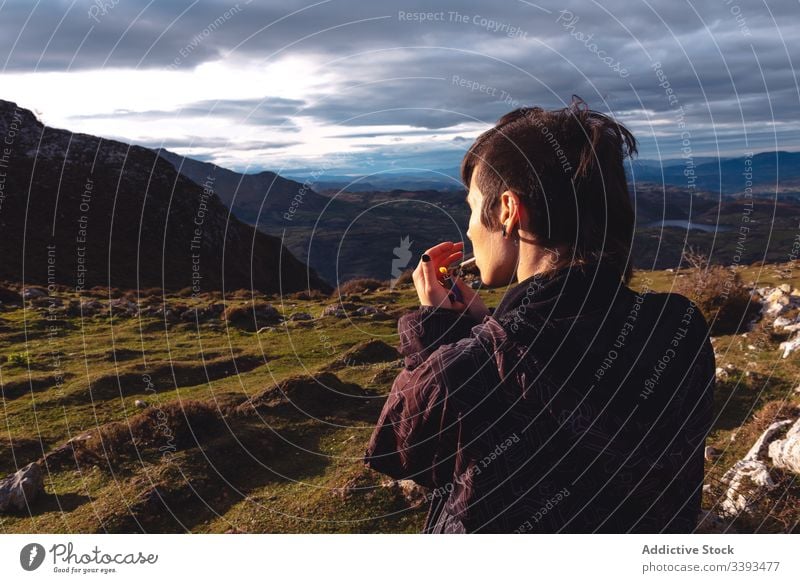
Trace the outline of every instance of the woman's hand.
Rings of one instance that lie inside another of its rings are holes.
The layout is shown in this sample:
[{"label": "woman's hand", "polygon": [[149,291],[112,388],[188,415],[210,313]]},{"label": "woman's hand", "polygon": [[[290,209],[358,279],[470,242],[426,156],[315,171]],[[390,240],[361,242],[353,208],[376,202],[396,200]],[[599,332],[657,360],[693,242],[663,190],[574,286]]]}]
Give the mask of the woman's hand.
[{"label": "woman's hand", "polygon": [[490,315],[490,312],[478,294],[473,289],[457,276],[453,275],[451,278],[461,293],[464,302],[451,302],[453,309],[460,311],[465,311],[481,323],[486,315]]},{"label": "woman's hand", "polygon": [[489,311],[476,293],[458,277],[452,276],[453,281],[460,291],[464,301],[456,301],[451,291],[444,287],[439,278],[439,268],[448,266],[463,257],[463,242],[443,242],[429,249],[424,253],[420,262],[412,274],[412,278],[422,306],[435,306],[462,312],[466,311],[477,320],[482,321],[485,315],[489,315]]}]

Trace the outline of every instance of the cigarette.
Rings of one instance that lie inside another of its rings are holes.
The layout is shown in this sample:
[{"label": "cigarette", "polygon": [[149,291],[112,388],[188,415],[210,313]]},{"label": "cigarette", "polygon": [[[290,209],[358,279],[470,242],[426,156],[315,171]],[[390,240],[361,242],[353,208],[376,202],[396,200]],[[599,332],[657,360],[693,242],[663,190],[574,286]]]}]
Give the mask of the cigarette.
[{"label": "cigarette", "polygon": [[459,268],[463,268],[468,266],[474,263],[476,259],[474,255],[473,256],[459,264]]}]

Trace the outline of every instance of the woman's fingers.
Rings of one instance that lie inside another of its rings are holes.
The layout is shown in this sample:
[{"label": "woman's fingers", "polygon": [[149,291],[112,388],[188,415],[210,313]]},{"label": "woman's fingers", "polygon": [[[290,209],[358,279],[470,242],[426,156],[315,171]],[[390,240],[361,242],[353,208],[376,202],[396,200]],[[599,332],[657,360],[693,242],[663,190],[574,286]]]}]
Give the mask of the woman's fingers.
[{"label": "woman's fingers", "polygon": [[[462,242],[455,243],[447,241],[436,245],[425,252],[422,257],[419,266],[422,274],[427,285],[439,284],[439,267],[448,265],[457,259],[463,252],[459,249],[464,246]],[[427,256],[428,261],[424,261]]]},{"label": "woman's fingers", "polygon": [[461,258],[463,255],[463,251],[456,251],[447,256],[447,257],[442,263],[442,265],[446,266]]},{"label": "woman's fingers", "polygon": [[463,247],[463,242],[458,242],[454,243],[449,241],[445,241],[432,247],[425,252],[429,257],[430,255],[432,261],[437,263],[437,265],[441,265],[446,257],[456,251],[460,251]]},{"label": "woman's fingers", "polygon": [[445,241],[430,248],[424,253],[414,273],[414,280],[422,305],[440,305],[444,307],[452,307],[452,302],[450,298],[453,294],[442,285],[439,269],[459,259],[463,254],[463,242],[454,243],[449,241]]}]

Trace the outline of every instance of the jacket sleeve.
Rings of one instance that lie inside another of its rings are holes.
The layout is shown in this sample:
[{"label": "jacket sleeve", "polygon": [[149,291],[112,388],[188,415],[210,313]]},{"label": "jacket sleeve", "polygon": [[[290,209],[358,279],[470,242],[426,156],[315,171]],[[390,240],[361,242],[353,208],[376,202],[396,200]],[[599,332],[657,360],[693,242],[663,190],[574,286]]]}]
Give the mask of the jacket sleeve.
[{"label": "jacket sleeve", "polygon": [[453,459],[457,446],[458,418],[452,414],[449,406],[448,391],[437,369],[441,360],[435,355],[413,370],[404,368],[395,380],[389,395],[384,405],[366,450],[364,462],[367,467],[398,479],[410,479],[423,486],[430,488],[440,487],[452,479]]},{"label": "jacket sleeve", "polygon": [[398,321],[398,331],[400,340],[399,351],[403,357],[406,369],[412,370],[421,364],[440,346],[451,343],[470,336],[471,329],[480,322],[468,314],[433,306],[422,306],[416,310],[400,317]]},{"label": "jacket sleeve", "polygon": [[414,312],[402,316],[397,323],[400,336],[400,352],[404,357],[406,365],[395,379],[367,447],[364,459],[365,466],[398,479],[410,479],[428,488],[438,488],[452,479],[460,423],[448,397],[448,387],[444,381],[442,351],[436,351],[441,347],[469,336],[472,327],[478,323],[473,318],[455,311],[428,306],[423,306]]}]

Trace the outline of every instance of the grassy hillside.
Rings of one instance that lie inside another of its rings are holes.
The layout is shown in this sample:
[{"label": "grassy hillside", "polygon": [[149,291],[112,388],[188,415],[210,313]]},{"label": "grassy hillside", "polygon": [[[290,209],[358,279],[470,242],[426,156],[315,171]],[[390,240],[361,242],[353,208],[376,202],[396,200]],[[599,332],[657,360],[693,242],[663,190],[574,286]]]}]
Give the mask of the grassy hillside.
[{"label": "grassy hillside", "polygon": [[[0,514],[0,532],[418,532],[427,510],[398,485],[384,485],[388,478],[364,469],[360,459],[383,401],[401,364],[397,353],[396,318],[419,304],[414,289],[408,285],[345,297],[346,318],[319,315],[335,298],[274,297],[241,291],[225,298],[212,293],[193,298],[155,293],[115,298],[78,296],[63,291],[55,294],[62,304],[55,307],[50,296],[0,308],[0,383],[4,392],[0,420],[0,478],[46,455],[45,492],[26,512]],[[796,354],[782,360],[775,336],[762,331],[714,338],[718,367],[726,367],[729,377],[718,385],[715,427],[709,443],[720,451],[720,457],[707,465],[708,479],[705,506],[711,508],[720,493],[717,483],[722,473],[749,448],[766,414],[784,413],[800,405],[800,394],[793,391],[800,371]],[[800,287],[800,278],[780,266],[742,268],[742,280],[757,287],[785,283]],[[735,524],[738,530],[785,530],[800,513],[777,500],[760,524]],[[639,290],[646,275],[655,291],[669,291],[686,271],[637,273],[631,287]],[[497,305],[504,289],[481,291],[488,306]],[[268,302],[291,321],[282,323],[261,304]],[[375,314],[358,315],[356,307],[375,307]],[[791,500],[793,481],[782,492]],[[137,407],[136,400],[146,401],[148,408]]]}]

